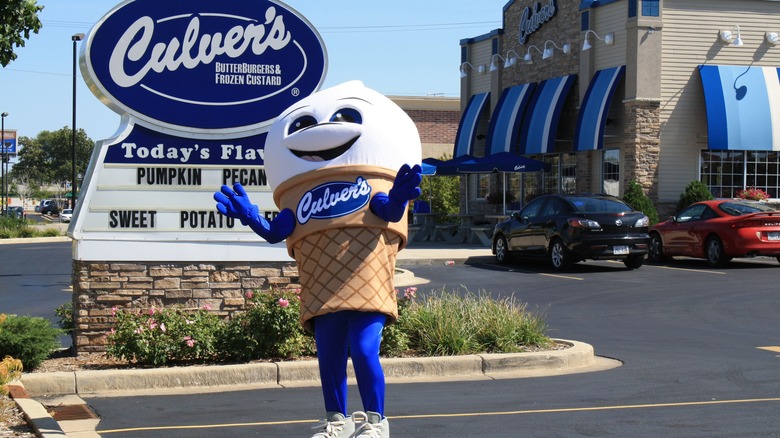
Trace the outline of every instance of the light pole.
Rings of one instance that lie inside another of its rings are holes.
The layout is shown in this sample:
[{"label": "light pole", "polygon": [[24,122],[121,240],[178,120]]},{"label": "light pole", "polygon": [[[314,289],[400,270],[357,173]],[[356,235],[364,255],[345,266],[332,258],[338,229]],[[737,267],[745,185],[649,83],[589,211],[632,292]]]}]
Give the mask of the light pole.
[{"label": "light pole", "polygon": [[84,32],[72,35],[72,72],[73,70],[72,79],[72,147],[71,156],[72,160],[71,171],[71,208],[75,210],[76,196],[76,111],[77,63],[77,42],[82,40],[85,36]]},{"label": "light pole", "polygon": [[0,176],[2,191],[2,200],[0,200],[0,211],[4,214],[7,209],[5,205],[6,201],[6,184],[5,165],[6,159],[8,155],[5,143],[4,134],[4,119],[8,116],[8,112],[2,112],[0,119],[1,119],[0,126],[0,143],[2,146],[3,153],[2,156],[2,162],[0,162]]}]

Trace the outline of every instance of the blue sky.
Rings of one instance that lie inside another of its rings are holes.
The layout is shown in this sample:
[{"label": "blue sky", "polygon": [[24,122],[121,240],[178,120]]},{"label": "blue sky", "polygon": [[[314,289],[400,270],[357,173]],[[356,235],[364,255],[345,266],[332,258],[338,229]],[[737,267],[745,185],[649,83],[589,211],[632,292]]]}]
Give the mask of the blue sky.
[{"label": "blue sky", "polygon": [[[477,36],[501,27],[502,9],[508,0],[456,1],[434,0],[398,0],[390,2],[331,0],[286,0],[286,4],[306,17],[321,34],[328,52],[328,71],[324,87],[355,79],[361,80],[368,86],[388,95],[422,96],[435,93],[458,98],[460,89],[459,64],[461,39]],[[4,127],[17,130],[19,136],[35,137],[42,130],[56,130],[72,124],[72,34],[86,32],[120,0],[37,0],[45,8],[40,16],[44,26],[40,33],[32,35],[25,47],[16,50],[18,58],[0,71],[0,111],[8,112]],[[94,141],[110,137],[119,125],[119,116],[99,101],[88,89],[77,71],[77,128],[83,128]]]}]

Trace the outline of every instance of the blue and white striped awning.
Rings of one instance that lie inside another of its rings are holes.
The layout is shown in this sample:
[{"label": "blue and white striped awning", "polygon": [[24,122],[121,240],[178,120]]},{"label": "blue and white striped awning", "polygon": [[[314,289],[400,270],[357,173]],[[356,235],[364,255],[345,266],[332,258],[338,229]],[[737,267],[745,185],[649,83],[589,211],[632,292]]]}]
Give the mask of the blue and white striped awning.
[{"label": "blue and white striped awning", "polygon": [[548,79],[540,82],[533,94],[524,118],[521,130],[520,155],[527,155],[552,152],[555,150],[556,133],[561,110],[571,88],[576,78],[576,74]]},{"label": "blue and white striped awning", "polygon": [[495,112],[491,118],[487,138],[485,156],[493,155],[502,152],[519,152],[520,130],[522,121],[533,92],[536,87],[536,83],[531,83],[508,87],[504,90],[497,104]]},{"label": "blue and white striped awning", "polygon": [[708,150],[741,150],[780,151],[780,69],[773,67],[745,66],[721,66],[699,65],[706,107],[708,131]]},{"label": "blue and white striped awning", "polygon": [[574,150],[579,151],[603,149],[603,136],[612,97],[625,71],[625,66],[618,66],[597,71],[591,80],[579,111],[574,140]]},{"label": "blue and white striped awning", "polygon": [[474,143],[476,136],[477,125],[486,103],[488,101],[490,92],[473,95],[470,99],[468,104],[461,118],[456,137],[453,158],[465,155],[473,155]]}]

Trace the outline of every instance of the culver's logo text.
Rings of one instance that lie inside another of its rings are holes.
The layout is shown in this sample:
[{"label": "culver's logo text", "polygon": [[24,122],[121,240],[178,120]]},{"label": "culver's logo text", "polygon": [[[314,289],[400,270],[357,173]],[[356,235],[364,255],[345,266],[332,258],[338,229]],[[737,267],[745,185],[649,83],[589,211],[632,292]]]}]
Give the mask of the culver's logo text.
[{"label": "culver's logo text", "polygon": [[320,36],[305,18],[277,0],[219,0],[194,2],[190,0],[126,0],[111,11],[96,24],[82,48],[82,71],[92,90],[120,114],[129,113],[145,125],[192,135],[205,133],[232,134],[263,130],[276,118],[281,110],[317,90],[324,80],[326,69],[326,51]]},{"label": "culver's logo text", "polygon": [[357,211],[364,207],[369,201],[372,188],[365,179],[359,176],[355,182],[331,182],[318,186],[304,194],[298,204],[296,212],[297,221],[301,224],[305,224],[311,219],[329,219],[344,216]]}]

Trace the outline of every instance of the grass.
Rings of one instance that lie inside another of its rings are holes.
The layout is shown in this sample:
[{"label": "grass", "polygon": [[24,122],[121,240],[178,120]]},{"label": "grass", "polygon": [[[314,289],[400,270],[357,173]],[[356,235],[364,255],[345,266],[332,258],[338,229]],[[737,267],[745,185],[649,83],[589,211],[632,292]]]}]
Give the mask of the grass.
[{"label": "grass", "polygon": [[34,222],[24,219],[20,219],[8,217],[0,217],[0,239],[20,238],[43,237],[51,237],[60,236],[64,233],[55,228],[37,226]]},{"label": "grass", "polygon": [[418,301],[413,301],[407,305],[398,323],[399,327],[407,336],[409,349],[419,354],[431,356],[461,355],[483,353],[510,353],[550,347],[554,342],[544,334],[547,328],[542,318],[529,312],[526,304],[519,301],[512,296],[496,299],[483,292],[478,294],[468,293],[463,296],[455,292],[442,291]]}]

